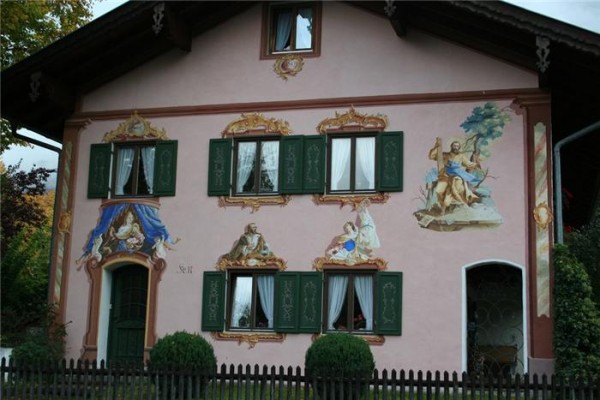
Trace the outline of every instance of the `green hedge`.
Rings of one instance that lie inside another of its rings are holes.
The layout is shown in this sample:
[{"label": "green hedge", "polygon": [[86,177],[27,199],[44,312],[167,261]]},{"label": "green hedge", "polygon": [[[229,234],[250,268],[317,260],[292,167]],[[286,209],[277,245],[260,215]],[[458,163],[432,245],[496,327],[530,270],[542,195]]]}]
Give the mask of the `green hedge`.
[{"label": "green hedge", "polygon": [[554,347],[556,362],[556,373],[562,376],[585,376],[589,374],[600,376],[600,316],[591,298],[592,290],[587,272],[584,267],[570,252],[567,246],[557,245],[554,250]]}]

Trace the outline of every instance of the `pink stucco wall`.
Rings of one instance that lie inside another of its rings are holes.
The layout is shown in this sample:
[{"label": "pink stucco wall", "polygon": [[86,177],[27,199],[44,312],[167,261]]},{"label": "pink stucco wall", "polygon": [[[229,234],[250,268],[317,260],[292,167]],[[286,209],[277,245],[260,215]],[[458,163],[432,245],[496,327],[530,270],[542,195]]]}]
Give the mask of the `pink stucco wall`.
[{"label": "pink stucco wall", "polygon": [[[398,38],[387,21],[353,7],[327,2],[323,4],[323,37],[321,58],[306,59],[304,70],[286,82],[272,71],[273,60],[259,61],[261,8],[257,6],[194,40],[192,53],[170,52],[86,96],[82,105],[85,112],[159,107],[397,94],[414,94],[536,87],[536,75],[413,30],[406,38]],[[493,176],[487,182],[504,223],[495,228],[441,233],[419,227],[413,213],[422,207],[419,190],[424,184],[424,175],[436,164],[426,157],[437,136],[443,137],[446,151],[451,137],[464,135],[459,125],[481,101],[356,107],[360,113],[387,115],[389,123],[388,131],[405,131],[404,192],[392,193],[388,203],[370,206],[382,245],[375,255],[386,260],[390,271],[404,271],[403,335],[398,337],[387,337],[384,346],[372,346],[378,368],[461,370],[463,266],[487,260],[503,261],[526,267],[527,253],[525,136],[522,117],[511,112],[512,121],[505,127],[503,136],[491,146],[491,157],[483,162]],[[238,113],[150,119],[153,126],[165,129],[169,138],[179,141],[176,197],[161,197],[160,216],[171,234],[182,239],[169,254],[158,293],[157,332],[159,336],[178,330],[200,331],[203,270],[213,270],[219,256],[229,250],[248,222],[255,222],[276,255],[286,260],[289,271],[308,271],[346,221],[356,218],[350,208],[337,205],[316,205],[308,194],[293,196],[287,207],[264,206],[256,213],[237,207],[220,208],[216,198],[207,197],[208,140],[217,137],[228,123],[240,117]],[[101,142],[103,134],[116,128],[122,120],[93,121],[81,134],[75,197],[66,318],[69,324],[68,350],[71,357],[78,357],[87,322],[89,284],[84,270],[76,271],[75,262],[98,219],[100,201],[88,199],[86,194],[90,144]],[[260,343],[253,350],[233,342],[213,342],[220,363],[303,365],[304,353],[312,341],[310,335],[288,335],[284,343]],[[315,134],[318,123],[348,109],[314,109],[267,112],[264,116],[288,121],[294,134]],[[178,266],[191,266],[192,274],[182,274]],[[496,104],[506,108],[511,102],[503,99]]]}]

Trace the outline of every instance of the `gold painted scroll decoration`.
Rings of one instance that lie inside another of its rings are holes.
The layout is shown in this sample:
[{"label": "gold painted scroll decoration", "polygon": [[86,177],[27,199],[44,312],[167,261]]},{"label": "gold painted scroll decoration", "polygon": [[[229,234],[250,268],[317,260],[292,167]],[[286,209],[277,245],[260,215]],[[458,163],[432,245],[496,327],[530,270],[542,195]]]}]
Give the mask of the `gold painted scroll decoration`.
[{"label": "gold painted scroll decoration", "polygon": [[282,342],[286,339],[286,334],[282,333],[246,333],[224,332],[211,332],[211,336],[216,340],[223,341],[237,341],[239,346],[243,343],[247,343],[249,349],[253,349],[257,343],[262,342]]},{"label": "gold painted scroll decoration", "polygon": [[166,133],[165,129],[159,129],[152,126],[149,121],[138,115],[136,110],[129,119],[121,123],[116,129],[105,134],[103,140],[105,142],[136,140],[167,140],[169,139]]},{"label": "gold painted scroll decoration", "polygon": [[285,135],[289,135],[292,131],[287,121],[273,118],[267,118],[261,113],[242,113],[241,118],[235,120],[229,123],[222,132],[222,137],[232,137],[252,133],[266,134]]},{"label": "gold painted scroll decoration", "polygon": [[304,60],[300,55],[294,54],[287,54],[277,59],[273,67],[274,72],[281,78],[287,81],[289,76],[294,76],[302,70],[304,65]]},{"label": "gold painted scroll decoration", "polygon": [[242,209],[249,207],[251,209],[251,213],[258,211],[261,205],[279,205],[283,207],[289,203],[291,196],[287,195],[282,195],[278,196],[263,196],[243,197],[221,196],[219,198],[219,207],[236,206],[241,206]]},{"label": "gold painted scroll decoration", "polygon": [[352,268],[353,267],[359,267],[363,269],[368,266],[372,266],[376,267],[378,271],[385,271],[387,268],[387,261],[381,258],[375,258],[363,260],[358,264],[351,265],[346,262],[342,260],[337,260],[326,257],[319,257],[314,259],[313,264],[313,269],[321,272],[328,267],[335,267],[340,266]]},{"label": "gold painted scroll decoration", "polygon": [[384,131],[389,124],[387,116],[380,114],[370,115],[359,113],[352,105],[348,112],[342,113],[336,112],[335,117],[327,118],[321,121],[317,127],[317,131],[322,134],[328,133],[331,130],[339,129],[340,130],[351,127],[360,130]]},{"label": "gold painted scroll decoration", "polygon": [[533,211],[533,216],[539,230],[546,230],[553,221],[553,216],[552,212],[550,208],[546,202],[542,202],[535,207]]},{"label": "gold painted scroll decoration", "polygon": [[389,193],[373,193],[371,194],[366,194],[347,196],[349,195],[323,195],[317,194],[313,195],[313,202],[316,204],[339,203],[341,209],[346,205],[352,205],[352,211],[355,211],[360,203],[367,198],[371,203],[378,203],[382,204],[387,202],[390,197]]}]

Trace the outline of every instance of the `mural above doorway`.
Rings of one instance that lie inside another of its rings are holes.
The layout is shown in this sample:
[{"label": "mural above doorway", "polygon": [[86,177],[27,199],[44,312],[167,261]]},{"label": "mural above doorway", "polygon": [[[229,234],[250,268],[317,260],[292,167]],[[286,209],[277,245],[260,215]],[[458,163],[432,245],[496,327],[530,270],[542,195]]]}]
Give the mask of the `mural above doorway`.
[{"label": "mural above doorway", "polygon": [[76,262],[79,270],[83,265],[94,268],[109,256],[116,253],[132,253],[143,254],[149,263],[159,269],[163,269],[166,265],[167,250],[173,250],[172,245],[176,244],[180,239],[173,239],[160,219],[157,208],[144,204],[114,204],[103,207],[99,223],[91,233],[90,237],[84,249],[84,253]]},{"label": "mural above doorway", "polygon": [[440,231],[455,231],[467,227],[471,228],[494,227],[502,224],[502,219],[491,196],[491,189],[483,183],[490,176],[490,171],[481,163],[491,156],[490,149],[491,144],[503,135],[503,128],[510,120],[509,114],[494,103],[489,102],[473,109],[471,115],[460,125],[466,136],[449,139],[448,151],[444,151],[443,138],[437,137],[434,146],[429,150],[428,157],[438,165],[425,173],[425,188],[420,187],[423,203],[423,207],[414,213],[419,225],[424,228]]}]

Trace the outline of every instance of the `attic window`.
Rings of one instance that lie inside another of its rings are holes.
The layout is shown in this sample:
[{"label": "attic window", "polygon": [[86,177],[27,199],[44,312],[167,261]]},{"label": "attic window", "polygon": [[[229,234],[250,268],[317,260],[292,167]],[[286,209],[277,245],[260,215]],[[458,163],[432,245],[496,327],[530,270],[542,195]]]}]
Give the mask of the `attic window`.
[{"label": "attic window", "polygon": [[268,3],[264,5],[263,16],[263,23],[262,58],[274,58],[282,54],[299,53],[305,56],[318,56],[320,52],[320,42],[321,6],[320,2],[298,3]]}]

